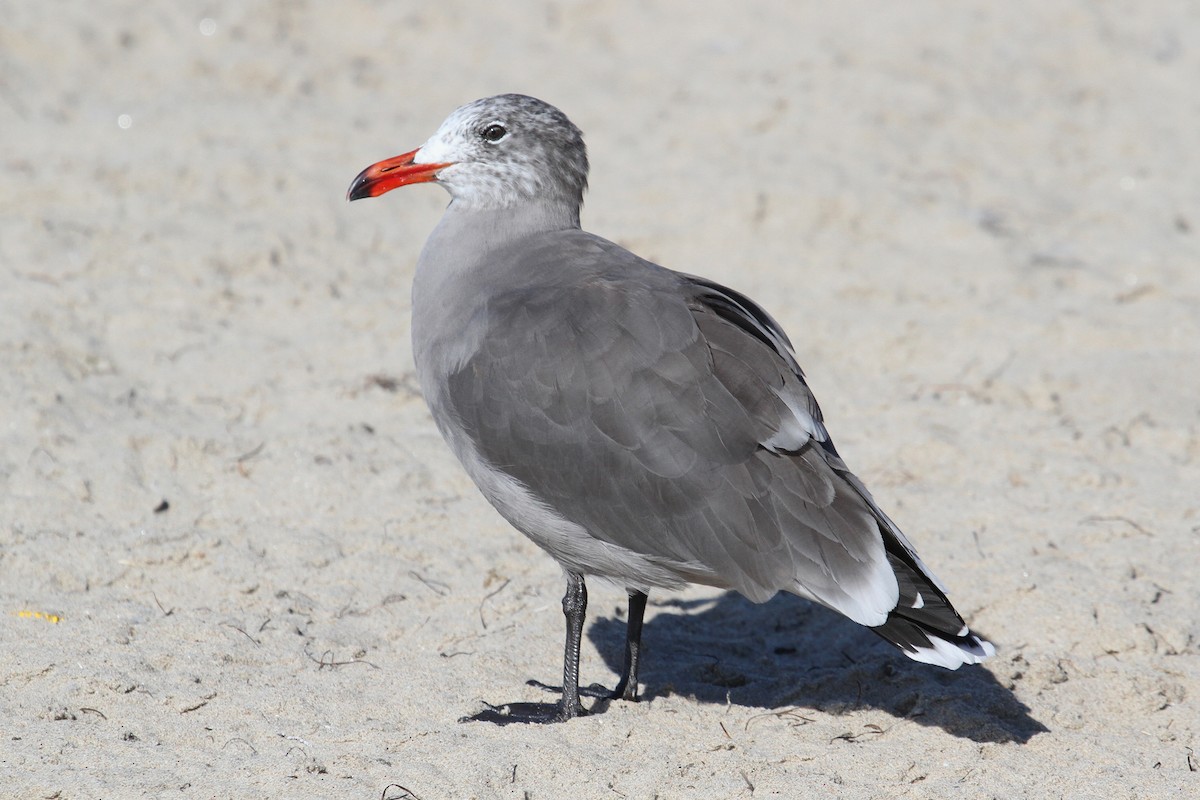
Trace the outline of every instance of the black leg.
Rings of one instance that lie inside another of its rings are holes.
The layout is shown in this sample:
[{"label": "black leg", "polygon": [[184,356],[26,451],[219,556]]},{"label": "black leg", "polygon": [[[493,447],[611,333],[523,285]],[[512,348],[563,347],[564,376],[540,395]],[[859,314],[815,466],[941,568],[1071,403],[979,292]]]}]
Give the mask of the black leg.
[{"label": "black leg", "polygon": [[564,721],[587,713],[581,704],[578,684],[581,640],[587,605],[587,591],[583,576],[576,573],[566,572],[567,586],[562,602],[563,611],[566,623],[566,635],[564,651],[563,682],[562,695],[554,721]]},{"label": "black leg", "polygon": [[[498,706],[486,705],[486,709],[459,721],[485,721],[497,724],[562,722],[588,713],[580,701],[580,688],[578,684],[581,640],[587,604],[587,592],[583,575],[566,571],[567,587],[562,602],[566,625],[563,674],[563,683],[560,700],[556,703],[509,703]],[[558,687],[553,687],[532,680],[527,683],[549,691],[558,691]],[[588,691],[589,696],[601,696]]]},{"label": "black leg", "polygon": [[622,676],[611,694],[611,698],[633,701],[638,700],[638,669],[644,613],[648,597],[646,593],[630,589],[628,596],[629,602],[625,658],[625,662]]},{"label": "black leg", "polygon": [[[582,576],[567,572],[568,584],[562,603],[567,624],[567,634],[564,658],[564,678],[561,703],[555,706],[555,719],[567,719],[588,713],[579,702],[582,695],[604,701],[617,700],[638,701],[638,674],[644,613],[648,598],[647,593],[636,590],[628,590],[629,609],[627,618],[626,645],[623,672],[617,686],[611,691],[597,683],[584,687],[578,685],[579,652],[587,598],[586,589]],[[558,692],[559,688],[531,680],[529,684],[547,691]]]}]

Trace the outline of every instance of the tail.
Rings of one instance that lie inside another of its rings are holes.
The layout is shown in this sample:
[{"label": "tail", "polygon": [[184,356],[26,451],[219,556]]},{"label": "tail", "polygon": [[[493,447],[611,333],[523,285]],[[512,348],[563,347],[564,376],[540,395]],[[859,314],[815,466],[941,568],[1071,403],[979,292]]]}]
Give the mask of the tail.
[{"label": "tail", "polygon": [[937,665],[953,670],[964,664],[976,664],[996,654],[994,645],[972,632],[928,573],[906,548],[893,546],[886,533],[884,537],[889,561],[895,572],[900,591],[898,604],[889,614],[886,623],[870,629],[900,649],[910,658],[919,662]]}]

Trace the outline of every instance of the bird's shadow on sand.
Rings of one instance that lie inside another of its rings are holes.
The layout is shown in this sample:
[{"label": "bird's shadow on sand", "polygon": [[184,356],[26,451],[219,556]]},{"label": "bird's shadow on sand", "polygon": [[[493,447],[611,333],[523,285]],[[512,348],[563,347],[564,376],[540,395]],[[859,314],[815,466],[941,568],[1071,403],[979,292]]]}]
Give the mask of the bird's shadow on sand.
[{"label": "bird's shadow on sand", "polygon": [[[870,632],[824,608],[791,595],[781,594],[766,604],[753,604],[732,592],[710,601],[650,600],[654,615],[645,622],[640,676],[644,699],[679,694],[704,702],[785,710],[801,719],[805,709],[836,715],[870,707],[977,742],[1024,742],[1048,729],[987,669],[971,666],[952,671],[913,662]],[[586,633],[615,674],[622,670],[626,621],[622,614],[593,620]],[[1003,651],[993,663],[1002,664]]]}]

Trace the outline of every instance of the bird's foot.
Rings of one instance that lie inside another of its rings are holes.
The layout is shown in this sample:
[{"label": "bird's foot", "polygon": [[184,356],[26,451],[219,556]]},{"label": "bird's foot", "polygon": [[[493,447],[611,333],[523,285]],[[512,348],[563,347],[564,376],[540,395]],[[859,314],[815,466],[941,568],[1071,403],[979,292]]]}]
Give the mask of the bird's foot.
[{"label": "bird's foot", "polygon": [[636,682],[631,683],[627,679],[623,678],[619,684],[609,693],[608,697],[612,700],[619,700],[631,702],[639,702],[638,687]]},{"label": "bird's foot", "polygon": [[[636,684],[632,685],[624,682],[618,684],[614,689],[610,690],[606,687],[598,683],[579,687],[578,691],[580,695],[600,700],[620,700],[632,702],[639,702]],[[526,684],[550,693],[558,693],[562,692],[562,687],[546,684],[530,678]]]},{"label": "bird's foot", "polygon": [[576,717],[585,716],[589,713],[580,703],[568,704],[561,700],[556,703],[530,703],[522,702],[508,703],[496,706],[485,703],[485,708],[476,714],[460,718],[460,722],[482,721],[500,725],[506,725],[515,723],[532,724],[540,724],[564,722]]}]

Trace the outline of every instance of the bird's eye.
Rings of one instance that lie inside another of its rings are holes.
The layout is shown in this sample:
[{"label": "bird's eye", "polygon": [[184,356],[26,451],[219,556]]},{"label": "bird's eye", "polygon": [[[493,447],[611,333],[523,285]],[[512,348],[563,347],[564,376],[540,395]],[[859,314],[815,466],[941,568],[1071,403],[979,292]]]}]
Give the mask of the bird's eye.
[{"label": "bird's eye", "polygon": [[493,123],[488,125],[480,131],[480,135],[485,141],[493,143],[497,142],[504,138],[508,132],[502,125]]}]

